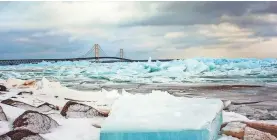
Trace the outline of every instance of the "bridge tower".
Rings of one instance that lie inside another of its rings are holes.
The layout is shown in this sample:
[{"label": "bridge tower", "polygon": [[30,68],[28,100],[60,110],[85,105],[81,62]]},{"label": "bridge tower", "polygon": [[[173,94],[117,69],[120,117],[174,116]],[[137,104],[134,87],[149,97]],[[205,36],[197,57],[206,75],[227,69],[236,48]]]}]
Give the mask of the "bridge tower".
[{"label": "bridge tower", "polygon": [[120,58],[123,59],[124,58],[124,54],[123,49],[120,49]]},{"label": "bridge tower", "polygon": [[92,47],[95,47],[93,48],[94,50],[94,54],[96,63],[97,62],[99,62],[99,44],[96,44]]}]

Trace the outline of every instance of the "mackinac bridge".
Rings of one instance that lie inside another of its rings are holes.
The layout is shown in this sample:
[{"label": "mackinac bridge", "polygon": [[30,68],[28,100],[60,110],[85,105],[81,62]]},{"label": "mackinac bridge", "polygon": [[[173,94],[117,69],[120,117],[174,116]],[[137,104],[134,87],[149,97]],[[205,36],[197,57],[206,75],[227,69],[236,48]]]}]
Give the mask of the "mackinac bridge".
[{"label": "mackinac bridge", "polygon": [[[123,49],[120,49],[115,56],[108,56],[105,52],[100,46],[99,44],[94,44],[92,48],[84,54],[78,57],[74,58],[68,58],[50,59],[18,59],[4,60],[0,60],[0,65],[12,65],[25,64],[32,63],[49,62],[68,61],[78,61],[87,60],[92,62],[101,63],[105,63],[124,62],[146,62],[149,60],[147,59],[136,60],[128,57],[127,58]],[[151,60],[154,61],[171,61],[174,59],[158,59],[156,60]]]}]

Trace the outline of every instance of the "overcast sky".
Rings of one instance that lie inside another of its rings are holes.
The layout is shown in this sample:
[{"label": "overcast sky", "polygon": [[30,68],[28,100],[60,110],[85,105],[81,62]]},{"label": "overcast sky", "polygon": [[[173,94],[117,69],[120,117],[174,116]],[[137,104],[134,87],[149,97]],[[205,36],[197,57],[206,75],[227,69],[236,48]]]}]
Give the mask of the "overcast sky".
[{"label": "overcast sky", "polygon": [[245,57],[268,58],[277,57],[277,2],[242,2],[237,1],[229,2],[132,2],[0,2],[0,59],[29,58],[52,58],[77,57],[86,53],[96,42],[110,56],[115,56],[119,49],[123,47],[126,57],[136,59],[146,59],[150,56],[153,58],[181,58],[204,57],[223,57],[228,58]]}]

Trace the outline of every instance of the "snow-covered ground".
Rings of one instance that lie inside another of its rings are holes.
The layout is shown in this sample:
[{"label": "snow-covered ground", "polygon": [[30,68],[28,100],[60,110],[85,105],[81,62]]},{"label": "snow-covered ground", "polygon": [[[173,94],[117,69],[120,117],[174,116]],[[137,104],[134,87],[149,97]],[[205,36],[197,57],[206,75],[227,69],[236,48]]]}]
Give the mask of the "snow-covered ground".
[{"label": "snow-covered ground", "polygon": [[[56,121],[59,125],[58,127],[50,130],[50,133],[40,134],[40,135],[47,140],[99,140],[100,128],[95,127],[94,125],[100,125],[105,121],[105,117],[81,118],[66,118],[61,115],[60,112],[65,104],[70,100],[74,100],[77,102],[88,105],[96,109],[101,110],[110,110],[114,102],[119,98],[124,95],[130,95],[128,92],[124,91],[120,94],[117,90],[109,91],[103,90],[98,92],[84,91],[79,91],[70,89],[62,86],[57,82],[50,82],[46,79],[44,77],[41,81],[37,81],[34,85],[22,86],[25,81],[14,79],[10,79],[6,81],[2,80],[0,83],[6,86],[10,90],[7,92],[3,92],[0,96],[1,101],[9,99],[22,102],[30,105],[36,107],[46,102],[59,107],[59,111],[54,110],[43,112]],[[25,111],[24,107],[16,107],[8,105],[1,103],[0,105],[5,113],[9,121],[0,121],[0,135],[4,134],[11,130],[13,121]],[[223,122],[236,121],[243,121],[248,120],[245,116],[232,112],[227,112],[223,111]],[[158,98],[163,98],[164,92],[158,91],[153,91]],[[21,91],[31,91],[33,92],[32,96],[31,94],[16,95]],[[144,96],[138,93],[131,96]],[[228,139],[228,137],[225,137],[221,139]],[[175,97],[178,98],[186,98],[184,97]],[[161,92],[161,94],[157,93]]]}]

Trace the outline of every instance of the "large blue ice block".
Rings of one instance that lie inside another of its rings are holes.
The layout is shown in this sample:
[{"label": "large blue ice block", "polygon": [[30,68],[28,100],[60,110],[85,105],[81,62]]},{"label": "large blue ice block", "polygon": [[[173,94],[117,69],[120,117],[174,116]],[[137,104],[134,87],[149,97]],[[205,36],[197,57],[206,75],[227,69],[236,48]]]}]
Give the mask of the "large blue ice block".
[{"label": "large blue ice block", "polygon": [[122,97],[114,103],[110,116],[107,118],[102,126],[100,134],[100,140],[213,140],[217,139],[218,134],[222,121],[222,104],[221,100],[214,99],[194,98],[179,98],[162,94],[159,96],[155,94],[151,95],[133,95]]}]

